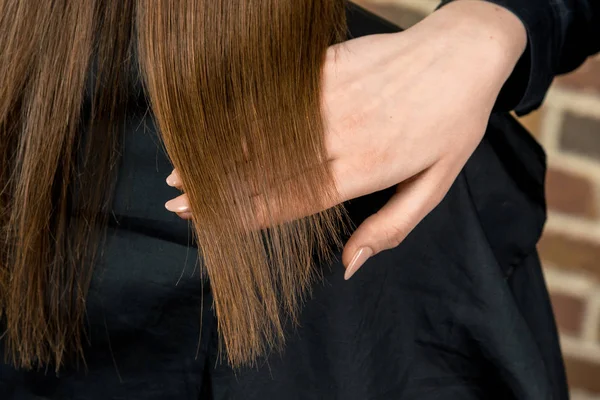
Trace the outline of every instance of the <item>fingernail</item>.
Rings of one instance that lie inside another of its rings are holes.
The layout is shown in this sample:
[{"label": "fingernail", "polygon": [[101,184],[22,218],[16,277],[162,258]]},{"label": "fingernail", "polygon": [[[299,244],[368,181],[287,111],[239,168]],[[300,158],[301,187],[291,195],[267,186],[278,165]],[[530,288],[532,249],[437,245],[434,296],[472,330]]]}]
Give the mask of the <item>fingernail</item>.
[{"label": "fingernail", "polygon": [[189,211],[189,207],[184,199],[177,197],[179,198],[172,199],[165,203],[165,208],[170,211],[173,212],[185,212]]},{"label": "fingernail", "polygon": [[170,186],[175,186],[179,183],[178,182],[175,178],[174,170],[166,179],[167,184]]},{"label": "fingernail", "polygon": [[351,278],[354,274],[365,262],[373,253],[372,249],[369,247],[361,247],[355,254],[346,270],[344,275],[344,279],[347,280]]}]

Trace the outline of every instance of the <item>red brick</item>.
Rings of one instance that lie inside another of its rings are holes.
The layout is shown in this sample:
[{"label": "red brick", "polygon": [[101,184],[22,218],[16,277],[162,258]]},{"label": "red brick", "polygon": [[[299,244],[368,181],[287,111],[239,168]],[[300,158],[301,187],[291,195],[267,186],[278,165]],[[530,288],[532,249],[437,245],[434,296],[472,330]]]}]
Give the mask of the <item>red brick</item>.
[{"label": "red brick", "polygon": [[585,309],[585,304],[584,299],[563,293],[551,292],[551,297],[552,305],[559,330],[563,333],[575,336],[579,336],[581,334],[583,318]]},{"label": "red brick", "polygon": [[588,218],[596,218],[598,215],[596,205],[596,201],[593,184],[587,178],[556,169],[549,169],[547,176],[546,189],[547,202],[550,209],[565,213]]},{"label": "red brick", "polygon": [[593,394],[600,394],[600,361],[595,363],[571,357],[565,357],[565,363],[570,389],[583,389]]},{"label": "red brick", "polygon": [[600,280],[600,244],[595,242],[579,239],[556,233],[551,233],[545,232],[538,244],[539,253],[542,259],[562,268],[584,272],[597,279]]},{"label": "red brick", "polygon": [[578,69],[574,72],[564,76],[558,77],[555,82],[560,86],[592,93],[600,93],[600,59],[596,58],[590,58]]},{"label": "red brick", "polygon": [[594,160],[600,160],[600,119],[584,116],[569,112],[566,112],[563,119],[561,130],[559,143],[561,150],[572,152],[580,155],[588,157]]}]

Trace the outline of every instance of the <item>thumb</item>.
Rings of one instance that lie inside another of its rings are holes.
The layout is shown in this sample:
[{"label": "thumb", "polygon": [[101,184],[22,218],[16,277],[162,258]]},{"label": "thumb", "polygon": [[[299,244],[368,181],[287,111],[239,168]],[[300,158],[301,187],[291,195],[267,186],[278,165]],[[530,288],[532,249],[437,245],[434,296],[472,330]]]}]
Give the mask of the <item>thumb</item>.
[{"label": "thumb", "polygon": [[363,221],[355,231],[345,245],[342,256],[343,263],[346,267],[344,278],[348,280],[365,262],[368,258],[384,250],[393,248],[398,246],[427,214],[441,201],[446,192],[440,189],[439,177],[434,171],[434,167],[430,168],[397,185],[396,192],[380,210]]}]

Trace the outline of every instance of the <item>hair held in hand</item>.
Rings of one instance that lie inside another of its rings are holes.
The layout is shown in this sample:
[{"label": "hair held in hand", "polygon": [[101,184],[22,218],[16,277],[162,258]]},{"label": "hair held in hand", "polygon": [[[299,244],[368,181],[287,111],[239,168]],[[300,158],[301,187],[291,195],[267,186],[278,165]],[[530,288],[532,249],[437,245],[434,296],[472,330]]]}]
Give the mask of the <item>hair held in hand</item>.
[{"label": "hair held in hand", "polygon": [[[271,350],[284,348],[286,324],[298,322],[299,309],[318,273],[317,263],[331,260],[333,245],[339,246],[348,216],[342,204],[331,207],[337,194],[325,149],[321,97],[322,69],[329,46],[345,39],[345,0],[157,0],[150,3],[144,0],[47,0],[32,7],[28,1],[0,0],[0,328],[6,355],[15,366],[28,369],[50,364],[57,370],[70,359],[85,359],[85,302],[93,271],[101,252],[117,174],[122,130],[135,81],[139,79],[169,158],[179,173],[193,213],[192,223],[201,261],[210,279],[222,348],[232,366],[250,365]],[[278,211],[291,208],[320,211],[292,220],[278,220]]]}]

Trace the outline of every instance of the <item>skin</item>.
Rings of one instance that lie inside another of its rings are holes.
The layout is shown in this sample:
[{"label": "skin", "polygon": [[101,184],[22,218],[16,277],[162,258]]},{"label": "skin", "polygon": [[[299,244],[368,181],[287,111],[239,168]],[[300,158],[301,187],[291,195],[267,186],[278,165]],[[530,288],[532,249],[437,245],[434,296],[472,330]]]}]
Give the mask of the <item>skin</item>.
[{"label": "skin", "polygon": [[[526,48],[527,38],[525,27],[516,16],[504,8],[480,0],[458,0],[441,8],[416,25],[401,33],[372,35],[351,40],[330,48],[324,68],[324,91],[322,103],[326,124],[326,147],[340,196],[339,203],[396,185],[396,193],[383,208],[365,220],[355,231],[344,247],[341,260],[346,268],[345,278],[349,279],[370,256],[399,245],[421,220],[440,203],[484,135],[492,109],[499,92]],[[187,198],[184,194],[166,203],[166,207],[186,220],[191,217]],[[179,176],[175,170],[166,180],[169,185],[181,188]],[[297,218],[303,215],[282,215],[281,218]]]}]

